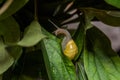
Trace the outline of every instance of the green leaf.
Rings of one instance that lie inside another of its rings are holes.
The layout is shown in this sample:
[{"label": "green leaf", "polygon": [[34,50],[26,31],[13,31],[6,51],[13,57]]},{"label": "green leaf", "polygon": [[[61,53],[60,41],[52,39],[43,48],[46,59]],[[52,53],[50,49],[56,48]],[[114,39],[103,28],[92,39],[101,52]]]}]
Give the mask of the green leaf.
[{"label": "green leaf", "polygon": [[87,35],[86,40],[87,38],[86,48],[84,50],[84,62],[85,70],[87,74],[89,80],[119,80],[120,78],[120,67],[119,69],[120,65],[120,59],[118,55],[112,50],[111,45],[109,40],[101,31],[94,27],[92,28],[87,31]]},{"label": "green leaf", "polygon": [[1,15],[0,16],[0,20],[7,18],[7,17],[12,15],[13,14],[25,5],[29,0],[14,0],[8,9]]},{"label": "green leaf", "polygon": [[9,54],[14,58],[14,64],[13,66],[14,68],[18,60],[22,54],[22,47],[18,46],[7,46],[6,49]]},{"label": "green leaf", "polygon": [[0,35],[3,36],[5,43],[9,44],[16,43],[18,40],[19,42],[20,36],[20,31],[19,26],[16,21],[15,21],[13,17],[9,17],[1,21],[0,22]]},{"label": "green leaf", "polygon": [[120,8],[120,0],[105,0],[107,3],[118,8]]},{"label": "green leaf", "polygon": [[[99,20],[106,24],[110,25],[114,27],[119,27],[120,25],[120,21],[119,23],[120,19],[120,11],[113,11],[103,10],[92,8],[81,8],[85,13],[86,20],[90,22],[95,16],[98,20]],[[85,22],[85,24],[86,24],[86,23]],[[88,22],[88,24],[89,24],[89,23]]]},{"label": "green leaf", "polygon": [[[25,75],[21,75],[19,80],[37,80],[35,79],[34,79]],[[16,80],[17,80],[17,79],[16,78]]]},{"label": "green leaf", "polygon": [[57,39],[53,36],[47,32],[44,32],[49,35],[46,35],[50,37],[46,39],[43,39],[41,42],[41,43],[43,54],[44,59],[48,75],[50,80],[62,80],[60,79],[65,80],[76,80],[77,78],[76,79],[75,69],[73,64],[67,57],[63,56],[63,53],[62,55],[60,45]]},{"label": "green leaf", "polygon": [[119,13],[115,13],[113,10],[113,14],[111,10],[111,12],[109,11],[105,11],[97,10],[95,13],[95,15],[98,19],[104,23],[112,26],[119,27],[120,26],[120,22],[118,21],[120,21],[120,17],[117,16],[120,16],[120,14]]},{"label": "green leaf", "polygon": [[4,0],[0,0],[0,4],[2,4]]},{"label": "green leaf", "polygon": [[120,11],[107,11],[107,14],[115,17],[119,17],[120,19]]},{"label": "green leaf", "polygon": [[83,48],[85,35],[85,31],[84,24],[81,22],[78,28],[75,33],[74,37],[73,38],[75,41],[78,48],[78,54],[76,56],[74,60],[76,61],[80,55],[81,52]]},{"label": "green leaf", "polygon": [[0,80],[2,80],[2,75],[0,75]]},{"label": "green leaf", "polygon": [[77,72],[78,78],[80,80],[88,80],[86,76],[86,74],[84,68],[84,67],[81,61],[78,61],[76,64],[77,68]]},{"label": "green leaf", "polygon": [[12,56],[10,55],[9,54],[6,50],[5,48],[5,44],[3,42],[1,38],[0,39],[0,75],[6,71],[14,62],[14,60]]},{"label": "green leaf", "polygon": [[21,41],[20,40],[17,44],[21,46],[28,47],[32,46],[38,43],[41,39],[45,38],[45,34],[44,36],[41,31],[41,27],[39,23],[40,22],[38,22],[34,20],[33,22],[32,20],[32,22],[26,29],[24,36]]}]

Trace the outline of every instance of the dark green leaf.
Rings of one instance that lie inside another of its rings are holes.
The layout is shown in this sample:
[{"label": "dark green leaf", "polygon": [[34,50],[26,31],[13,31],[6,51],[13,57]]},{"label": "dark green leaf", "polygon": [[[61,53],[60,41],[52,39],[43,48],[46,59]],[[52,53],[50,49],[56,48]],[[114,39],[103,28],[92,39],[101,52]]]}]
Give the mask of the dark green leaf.
[{"label": "dark green leaf", "polygon": [[22,47],[18,46],[7,46],[6,49],[9,54],[13,57],[15,61],[14,62],[14,66],[15,66],[22,53]]},{"label": "dark green leaf", "polygon": [[82,65],[81,61],[80,61],[76,63],[77,68],[77,72],[78,78],[80,80],[88,80],[86,76],[86,75],[83,64]]},{"label": "dark green leaf", "polygon": [[36,44],[42,39],[46,36],[44,35],[43,35],[41,31],[41,27],[38,21],[32,21],[32,22],[26,29],[24,36],[21,41],[20,40],[17,44],[21,46],[27,47],[32,46]]},{"label": "dark green leaf", "polygon": [[15,42],[19,41],[20,37],[19,25],[17,24],[13,17],[9,17],[1,21],[0,22],[0,35],[3,36],[5,43],[9,43],[7,44],[12,43],[17,43]]},{"label": "dark green leaf", "polygon": [[0,0],[0,4],[3,3],[4,0]]},{"label": "dark green leaf", "polygon": [[76,32],[73,38],[75,41],[78,48],[78,53],[74,60],[77,60],[80,55],[81,52],[83,48],[84,41],[85,35],[85,30],[83,22],[82,24],[81,22],[77,30],[76,31]]},{"label": "dark green leaf", "polygon": [[120,8],[120,0],[105,0],[107,3],[118,8]]},{"label": "dark green leaf", "polygon": [[[77,78],[76,79],[75,69],[73,63],[68,59],[64,56],[63,55],[61,52],[61,49],[59,44],[56,38],[53,36],[49,34],[48,33],[49,38],[45,39],[44,38],[42,42],[41,42],[43,54],[45,62],[46,67],[48,74],[50,80],[62,80],[60,79],[65,80],[76,80]],[[46,31],[45,33],[47,33]]]},{"label": "dark green leaf", "polygon": [[13,14],[25,5],[29,0],[14,0],[8,9],[1,15],[0,16],[0,20],[7,18],[7,17],[12,15]]},{"label": "dark green leaf", "polygon": [[115,17],[119,17],[120,19],[120,11],[108,11],[107,14]]},{"label": "dark green leaf", "polygon": [[90,29],[87,32],[87,41],[86,48],[84,50],[84,62],[85,70],[87,74],[89,80],[119,80],[120,78],[120,67],[119,69],[120,65],[120,59],[118,55],[113,51],[111,47],[110,42],[106,36],[99,30],[96,28],[94,27]]},{"label": "dark green leaf", "polygon": [[5,48],[5,44],[3,42],[1,38],[0,39],[0,75],[6,71],[14,62],[14,60],[12,56],[10,55],[9,54],[6,50]]},{"label": "dark green leaf", "polygon": [[23,76],[20,76],[19,80],[36,80],[36,79],[29,77],[25,75],[21,75]]},{"label": "dark green leaf", "polygon": [[[119,27],[120,26],[120,22],[118,21],[120,21],[120,17],[119,18],[117,13],[116,15],[115,12],[113,15],[112,10],[110,14],[109,11],[104,11],[98,10],[95,12],[95,16],[101,21],[106,24],[117,27],[118,26]],[[119,15],[120,16],[120,14]]]},{"label": "dark green leaf", "polygon": [[0,75],[0,80],[2,80],[2,75]]},{"label": "dark green leaf", "polygon": [[87,17],[86,16],[87,21],[90,20],[90,21],[94,18],[92,17],[97,17],[97,19],[98,19],[104,23],[112,26],[119,27],[120,25],[120,21],[119,23],[120,19],[120,13],[119,15],[120,12],[118,11],[113,11],[103,10],[92,8],[80,8],[80,11],[82,9],[85,13]]}]

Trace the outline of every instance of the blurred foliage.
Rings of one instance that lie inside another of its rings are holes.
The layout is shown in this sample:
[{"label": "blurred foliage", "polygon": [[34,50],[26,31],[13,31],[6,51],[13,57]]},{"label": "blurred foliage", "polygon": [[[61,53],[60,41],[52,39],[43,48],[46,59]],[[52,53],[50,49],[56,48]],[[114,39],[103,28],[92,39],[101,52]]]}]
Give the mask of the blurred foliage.
[{"label": "blurred foliage", "polygon": [[[120,59],[117,53],[111,48],[111,44],[109,40],[105,34],[93,25],[90,23],[93,21],[100,21],[105,24],[110,25],[116,27],[120,27],[120,1],[118,0],[61,0],[7,0],[0,0],[0,12],[4,11],[0,16],[0,73],[0,80],[62,80],[116,80],[120,80]],[[56,28],[49,20],[56,24],[59,28],[63,28],[68,30],[72,36],[73,39],[77,45],[78,49],[78,53],[72,61],[65,56],[61,48],[61,40],[64,38],[60,36],[56,37],[53,33],[56,29]],[[4,6],[9,6],[6,10]],[[73,24],[77,24],[79,25],[70,26]],[[6,4],[11,1],[10,5]]]}]

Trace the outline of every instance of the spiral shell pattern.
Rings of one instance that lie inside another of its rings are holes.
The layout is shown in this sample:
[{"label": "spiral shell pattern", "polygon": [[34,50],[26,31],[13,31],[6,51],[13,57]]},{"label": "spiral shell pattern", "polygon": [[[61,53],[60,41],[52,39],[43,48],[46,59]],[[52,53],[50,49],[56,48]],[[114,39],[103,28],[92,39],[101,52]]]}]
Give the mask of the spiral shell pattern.
[{"label": "spiral shell pattern", "polygon": [[74,58],[78,52],[78,48],[74,41],[72,40],[70,40],[66,45],[64,51],[64,55],[66,55],[69,59],[73,60],[71,59],[75,59]]}]

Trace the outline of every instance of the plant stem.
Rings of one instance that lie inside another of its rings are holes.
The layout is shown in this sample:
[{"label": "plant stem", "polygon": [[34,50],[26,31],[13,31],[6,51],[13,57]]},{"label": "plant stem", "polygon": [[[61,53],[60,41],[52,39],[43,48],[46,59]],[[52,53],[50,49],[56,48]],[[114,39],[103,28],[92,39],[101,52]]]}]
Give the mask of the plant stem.
[{"label": "plant stem", "polygon": [[38,15],[37,12],[38,14],[37,7],[38,7],[37,4],[37,0],[34,0],[34,19],[37,20],[38,20]]},{"label": "plant stem", "polygon": [[0,15],[1,15],[8,9],[11,4],[12,4],[13,0],[7,0],[0,9]]}]

